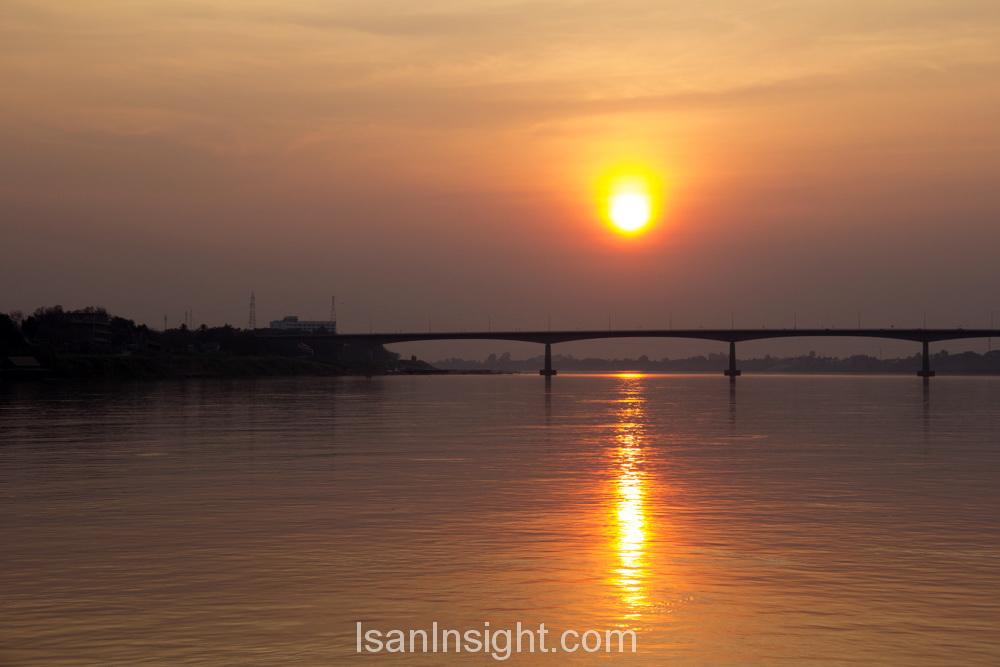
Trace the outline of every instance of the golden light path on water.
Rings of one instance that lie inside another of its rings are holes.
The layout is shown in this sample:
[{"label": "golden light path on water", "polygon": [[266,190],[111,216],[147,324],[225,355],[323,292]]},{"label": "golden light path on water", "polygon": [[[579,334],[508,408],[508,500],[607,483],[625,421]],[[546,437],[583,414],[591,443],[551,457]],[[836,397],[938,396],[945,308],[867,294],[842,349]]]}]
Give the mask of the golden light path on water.
[{"label": "golden light path on water", "polygon": [[617,555],[617,564],[613,579],[625,608],[624,621],[632,624],[641,617],[642,610],[647,604],[647,591],[648,565],[646,561],[646,549],[647,535],[645,474],[643,470],[644,452],[644,429],[643,418],[644,400],[641,374],[626,373],[618,376],[621,382],[615,430],[614,466],[616,471],[615,486],[616,536],[614,545]]}]

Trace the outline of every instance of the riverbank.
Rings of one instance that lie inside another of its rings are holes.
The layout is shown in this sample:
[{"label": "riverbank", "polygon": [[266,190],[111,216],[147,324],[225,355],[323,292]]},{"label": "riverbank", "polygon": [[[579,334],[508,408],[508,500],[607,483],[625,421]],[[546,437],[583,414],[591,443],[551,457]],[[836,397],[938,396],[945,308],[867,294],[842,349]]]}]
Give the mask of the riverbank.
[{"label": "riverbank", "polygon": [[431,373],[442,372],[423,362],[414,360],[400,360],[393,364],[365,367],[348,365],[329,360],[304,357],[270,356],[200,355],[63,355],[46,360],[42,368],[32,374],[18,373],[0,374],[0,380],[17,381],[29,379],[124,379],[128,380],[213,377],[226,378],[251,377],[368,375],[402,373]]}]

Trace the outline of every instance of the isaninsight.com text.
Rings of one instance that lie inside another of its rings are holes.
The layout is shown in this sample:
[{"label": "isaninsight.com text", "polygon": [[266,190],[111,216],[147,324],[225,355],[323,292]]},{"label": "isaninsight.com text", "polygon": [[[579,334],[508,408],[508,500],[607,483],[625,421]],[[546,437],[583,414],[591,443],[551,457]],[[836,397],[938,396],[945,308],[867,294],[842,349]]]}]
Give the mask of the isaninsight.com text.
[{"label": "isaninsight.com text", "polygon": [[504,661],[517,654],[556,653],[605,653],[624,654],[637,652],[637,634],[631,629],[581,630],[568,630],[553,632],[543,623],[525,626],[520,620],[512,627],[494,627],[486,620],[481,627],[458,629],[443,627],[435,620],[429,628],[386,629],[366,628],[359,620],[356,624],[356,651],[360,654],[404,654],[408,653],[459,654],[486,654],[498,661]]}]

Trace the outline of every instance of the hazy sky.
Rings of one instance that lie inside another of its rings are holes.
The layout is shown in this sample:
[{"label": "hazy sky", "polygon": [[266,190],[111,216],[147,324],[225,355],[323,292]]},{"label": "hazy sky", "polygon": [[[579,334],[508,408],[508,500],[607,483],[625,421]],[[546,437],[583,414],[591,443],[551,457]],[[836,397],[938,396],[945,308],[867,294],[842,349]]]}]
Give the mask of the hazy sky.
[{"label": "hazy sky", "polygon": [[[259,322],[291,313],[312,319],[326,318],[330,294],[337,294],[341,329],[463,329],[533,327],[607,327],[665,325],[670,311],[676,326],[748,326],[789,324],[795,311],[801,326],[871,324],[919,325],[925,311],[930,325],[984,326],[1000,302],[1000,7],[995,0],[649,2],[332,2],[328,0],[0,0],[0,310],[96,304],[160,327],[165,313],[175,325],[190,306],[197,322],[246,324],[249,291],[256,290]],[[663,183],[661,214],[649,233],[624,240],[603,222],[595,179],[625,165],[655,173]]]}]

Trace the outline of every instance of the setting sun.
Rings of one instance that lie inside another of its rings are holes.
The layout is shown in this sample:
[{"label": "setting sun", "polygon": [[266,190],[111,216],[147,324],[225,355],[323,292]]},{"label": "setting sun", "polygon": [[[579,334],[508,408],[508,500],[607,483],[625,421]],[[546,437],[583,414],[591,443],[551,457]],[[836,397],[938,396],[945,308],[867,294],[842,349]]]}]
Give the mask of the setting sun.
[{"label": "setting sun", "polygon": [[596,193],[601,211],[601,217],[612,230],[623,236],[637,236],[646,232],[654,221],[661,215],[663,185],[660,176],[647,166],[634,163],[623,163],[616,167],[604,172],[598,179],[596,185]]},{"label": "setting sun", "polygon": [[651,207],[649,197],[643,193],[637,192],[623,192],[613,195],[610,204],[610,217],[616,228],[625,233],[634,233],[639,231],[649,223],[651,215]]}]

